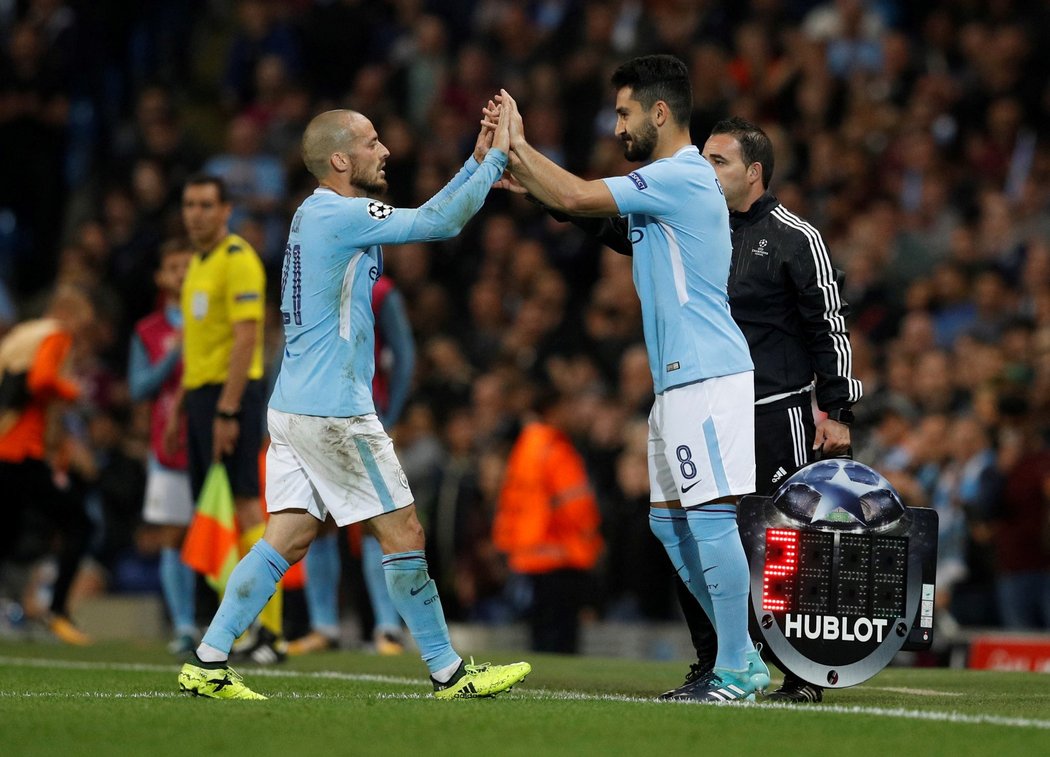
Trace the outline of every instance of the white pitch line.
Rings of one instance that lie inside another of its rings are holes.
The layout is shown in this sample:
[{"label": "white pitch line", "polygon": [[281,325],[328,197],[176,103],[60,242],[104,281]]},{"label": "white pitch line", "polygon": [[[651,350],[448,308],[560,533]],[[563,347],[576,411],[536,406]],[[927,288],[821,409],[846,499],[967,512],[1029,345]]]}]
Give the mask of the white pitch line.
[{"label": "white pitch line", "polygon": [[[58,668],[88,670],[110,670],[151,673],[166,672],[177,672],[179,666],[131,663],[104,663],[77,661],[65,661],[34,658],[13,658],[0,656],[0,665],[10,665],[16,667]],[[420,679],[370,674],[354,674],[335,671],[321,671],[313,672],[282,670],[266,668],[250,668],[252,677],[278,677],[343,680],[366,682],[387,683],[398,685],[420,685]]]},{"label": "white pitch line", "polygon": [[960,697],[965,695],[961,692],[954,692],[941,690],[912,688],[908,687],[888,687],[872,686],[866,685],[864,688],[868,690],[874,690],[913,695],[924,696],[937,696]]},{"label": "white pitch line", "polygon": [[[814,704],[794,705],[787,703],[710,703],[682,702],[662,703],[652,698],[544,689],[517,689],[514,694],[527,699],[561,701],[604,701],[662,706],[746,706],[751,708],[777,710],[792,709],[800,714],[817,713],[856,715],[936,722],[1050,730],[1050,720],[1042,720],[991,715],[973,715],[954,712],[913,710],[915,709]],[[174,673],[176,668],[170,665],[60,661],[31,658],[12,658],[0,656],[0,666],[96,670],[122,670],[130,672]],[[259,668],[251,671],[253,677],[324,679],[387,683],[401,685],[420,685],[420,680],[388,676],[346,673],[335,671],[287,671]],[[74,692],[61,693],[0,691],[0,698],[31,696],[65,698],[170,698],[178,695],[173,692],[140,692],[132,694],[85,692],[79,694]],[[430,699],[429,695],[421,693],[382,693],[377,695],[380,699]],[[300,698],[293,694],[274,698]]]},{"label": "white pitch line", "polygon": [[[71,700],[94,699],[179,699],[188,697],[186,693],[173,690],[167,691],[124,692],[93,692],[85,691],[59,692],[37,691],[8,691],[0,690],[0,699],[24,699],[28,698],[47,699],[67,699]],[[290,693],[286,692],[268,696],[269,699],[325,699],[323,694],[312,694]]]},{"label": "white pitch line", "polygon": [[8,691],[0,690],[0,699],[22,699],[29,698],[52,699],[167,699],[172,699],[183,696],[180,692],[170,691],[152,691],[124,693],[120,692],[57,692],[35,691]]}]

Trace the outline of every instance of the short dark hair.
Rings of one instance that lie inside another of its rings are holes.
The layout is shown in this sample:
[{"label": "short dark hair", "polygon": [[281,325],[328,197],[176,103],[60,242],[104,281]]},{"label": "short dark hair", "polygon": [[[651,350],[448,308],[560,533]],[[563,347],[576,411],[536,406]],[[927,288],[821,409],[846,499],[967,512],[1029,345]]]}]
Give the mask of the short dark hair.
[{"label": "short dark hair", "polygon": [[170,238],[164,241],[159,248],[158,253],[158,262],[162,262],[167,257],[178,254],[191,254],[195,251],[192,243],[185,237],[178,236]]},{"label": "short dark hair", "polygon": [[192,186],[213,185],[217,189],[220,203],[225,204],[229,202],[227,187],[225,181],[220,177],[215,175],[199,172],[191,175],[185,181],[184,188]]},{"label": "short dark hair", "polygon": [[651,108],[654,103],[660,100],[666,102],[675,121],[680,125],[685,126],[689,124],[692,111],[692,91],[688,70],[684,62],[672,55],[650,55],[635,58],[619,66],[611,77],[611,82],[617,90],[627,87],[631,88],[633,98],[639,101],[645,109]]},{"label": "short dark hair", "polygon": [[728,134],[739,142],[743,161],[748,166],[756,162],[762,166],[762,181],[764,189],[768,189],[774,170],[774,152],[772,142],[766,133],[757,125],[741,117],[732,117],[719,121],[713,128],[710,135]]}]

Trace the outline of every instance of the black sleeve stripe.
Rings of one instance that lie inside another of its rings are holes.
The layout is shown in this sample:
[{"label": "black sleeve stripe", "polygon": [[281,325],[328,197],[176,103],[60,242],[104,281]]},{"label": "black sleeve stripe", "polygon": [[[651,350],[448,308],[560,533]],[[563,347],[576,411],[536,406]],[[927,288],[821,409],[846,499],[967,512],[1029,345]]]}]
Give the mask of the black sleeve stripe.
[{"label": "black sleeve stripe", "polygon": [[851,403],[859,400],[863,393],[860,381],[852,377],[852,353],[844,318],[842,314],[842,304],[837,284],[834,279],[830,258],[819,232],[812,226],[780,205],[771,212],[775,217],[786,225],[799,231],[806,237],[815,267],[817,283],[823,295],[825,309],[824,316],[830,327],[829,332],[836,355],[836,367],[838,374],[846,380],[848,388],[848,398]]}]

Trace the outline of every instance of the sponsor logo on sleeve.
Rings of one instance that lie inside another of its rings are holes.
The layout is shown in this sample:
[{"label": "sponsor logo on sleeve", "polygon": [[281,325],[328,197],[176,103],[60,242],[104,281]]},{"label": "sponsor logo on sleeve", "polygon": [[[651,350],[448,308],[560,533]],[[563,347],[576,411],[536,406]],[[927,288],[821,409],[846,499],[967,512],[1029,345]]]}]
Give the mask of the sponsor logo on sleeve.
[{"label": "sponsor logo on sleeve", "polygon": [[632,172],[627,175],[633,182],[639,190],[643,190],[647,189],[647,184],[643,177],[636,172]]},{"label": "sponsor logo on sleeve", "polygon": [[390,217],[394,213],[395,208],[389,205],[376,201],[369,202],[367,210],[369,215],[376,220],[384,220]]},{"label": "sponsor logo on sleeve", "polygon": [[256,292],[243,292],[235,294],[234,301],[238,303],[251,302],[259,300],[261,296]]}]

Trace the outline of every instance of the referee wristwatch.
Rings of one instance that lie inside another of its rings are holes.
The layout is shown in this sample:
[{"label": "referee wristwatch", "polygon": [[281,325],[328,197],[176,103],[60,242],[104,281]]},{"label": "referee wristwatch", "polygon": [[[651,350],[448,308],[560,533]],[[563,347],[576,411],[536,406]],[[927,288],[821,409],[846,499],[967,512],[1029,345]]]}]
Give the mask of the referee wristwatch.
[{"label": "referee wristwatch", "polygon": [[230,411],[217,408],[215,412],[216,417],[226,420],[239,420],[240,416],[240,410]]},{"label": "referee wristwatch", "polygon": [[835,408],[827,412],[827,418],[848,426],[854,422],[855,416],[851,409],[847,408]]}]

